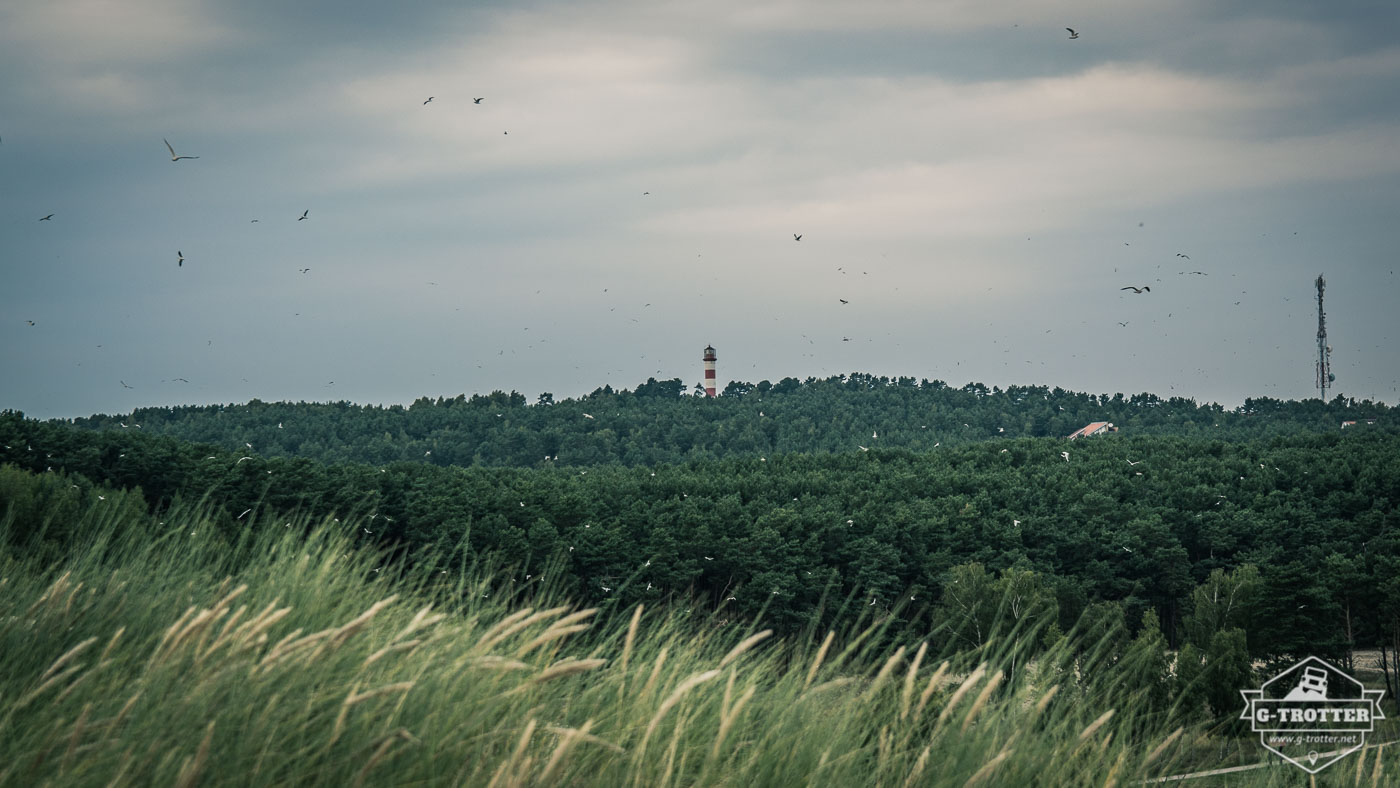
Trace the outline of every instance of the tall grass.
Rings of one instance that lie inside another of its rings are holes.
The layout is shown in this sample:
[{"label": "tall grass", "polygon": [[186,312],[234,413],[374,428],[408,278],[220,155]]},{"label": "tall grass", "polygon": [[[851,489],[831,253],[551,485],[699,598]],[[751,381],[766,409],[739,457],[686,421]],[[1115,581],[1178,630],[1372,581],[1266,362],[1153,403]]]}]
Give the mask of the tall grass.
[{"label": "tall grass", "polygon": [[[789,643],[753,626],[687,614],[684,604],[605,617],[571,605],[553,586],[528,584],[479,561],[451,575],[425,567],[442,563],[392,563],[356,544],[356,525],[331,521],[249,519],[236,539],[220,534],[216,519],[192,505],[154,519],[93,514],[84,540],[59,562],[47,564],[13,548],[0,548],[0,785],[552,785],[643,786],[694,785],[968,786],[977,785],[1124,785],[1182,768],[1200,734],[1172,730],[1136,711],[1129,693],[1084,694],[1070,674],[1023,666],[995,643],[975,654],[945,654],[925,640],[887,631],[888,619],[858,619],[845,629]],[[1359,785],[1378,785],[1397,772],[1393,755],[1373,755],[1356,774]],[[1296,785],[1300,775],[1289,768],[1242,775],[1232,785]],[[1072,639],[1035,664],[1068,664]],[[0,546],[10,542],[0,521]]]}]

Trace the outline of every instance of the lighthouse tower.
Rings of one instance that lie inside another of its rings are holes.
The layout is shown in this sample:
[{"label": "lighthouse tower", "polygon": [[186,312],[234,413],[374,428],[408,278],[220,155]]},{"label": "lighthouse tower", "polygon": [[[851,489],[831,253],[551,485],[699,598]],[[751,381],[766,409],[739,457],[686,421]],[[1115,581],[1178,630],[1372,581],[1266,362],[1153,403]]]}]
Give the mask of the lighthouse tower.
[{"label": "lighthouse tower", "polygon": [[716,397],[716,354],[715,349],[711,346],[707,346],[704,351],[703,362],[704,360],[704,386],[707,397]]}]

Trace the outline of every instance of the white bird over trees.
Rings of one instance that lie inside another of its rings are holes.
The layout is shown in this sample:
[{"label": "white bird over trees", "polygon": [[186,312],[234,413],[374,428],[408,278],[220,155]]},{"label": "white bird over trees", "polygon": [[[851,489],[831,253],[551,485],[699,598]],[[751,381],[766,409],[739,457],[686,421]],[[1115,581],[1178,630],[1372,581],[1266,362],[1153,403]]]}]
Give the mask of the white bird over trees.
[{"label": "white bird over trees", "polygon": [[593,415],[586,413],[582,413],[583,417],[587,419],[593,419],[595,418]]},{"label": "white bird over trees", "polygon": [[1068,463],[1069,459],[1069,452],[1065,451],[1063,451],[1062,453],[1061,451],[1061,455]]},{"label": "white bird over trees", "polygon": [[1130,466],[1136,466],[1134,465],[1139,464],[1144,461],[1136,461],[1126,460]]},{"label": "white bird over trees", "polygon": [[182,159],[196,159],[200,157],[196,156],[181,156],[177,155],[168,141],[163,138],[163,141],[167,147],[170,153],[172,163]]}]

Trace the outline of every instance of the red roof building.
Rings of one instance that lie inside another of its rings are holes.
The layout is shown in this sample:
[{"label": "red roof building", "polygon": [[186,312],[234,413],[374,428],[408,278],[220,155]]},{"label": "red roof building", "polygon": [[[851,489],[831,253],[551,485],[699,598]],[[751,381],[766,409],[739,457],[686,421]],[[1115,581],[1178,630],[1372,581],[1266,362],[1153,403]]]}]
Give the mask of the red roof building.
[{"label": "red roof building", "polygon": [[1117,429],[1111,422],[1093,422],[1080,429],[1068,436],[1069,441],[1081,437],[1086,437],[1095,436],[1117,431]]}]

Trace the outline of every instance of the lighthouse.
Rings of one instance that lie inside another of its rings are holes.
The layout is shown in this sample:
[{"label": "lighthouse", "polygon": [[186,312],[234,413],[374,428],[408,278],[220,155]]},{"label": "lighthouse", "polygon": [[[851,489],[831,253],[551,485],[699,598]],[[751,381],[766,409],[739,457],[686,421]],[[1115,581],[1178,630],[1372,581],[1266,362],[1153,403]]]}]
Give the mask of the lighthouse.
[{"label": "lighthouse", "polygon": [[707,397],[716,397],[716,354],[715,349],[711,346],[707,346],[704,351],[703,362],[704,360],[704,386]]}]

